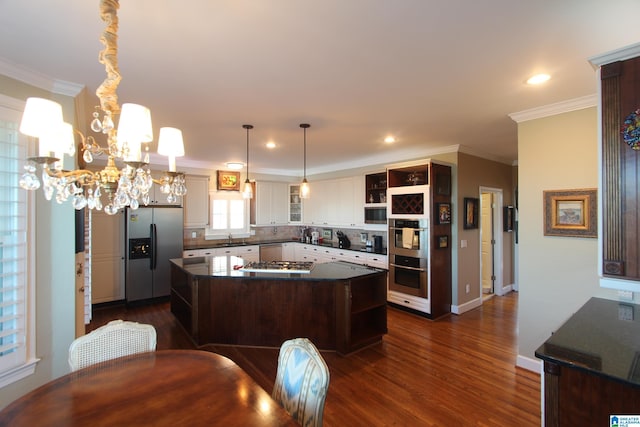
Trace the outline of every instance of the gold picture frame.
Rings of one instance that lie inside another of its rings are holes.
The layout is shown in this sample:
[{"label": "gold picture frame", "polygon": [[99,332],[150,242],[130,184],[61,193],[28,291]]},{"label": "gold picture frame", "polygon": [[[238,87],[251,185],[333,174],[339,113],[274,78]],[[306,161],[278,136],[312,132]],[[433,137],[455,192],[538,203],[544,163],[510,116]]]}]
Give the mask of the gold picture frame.
[{"label": "gold picture frame", "polygon": [[578,189],[574,190],[551,190],[543,192],[544,212],[544,235],[549,236],[582,237],[593,238],[597,238],[597,189]]},{"label": "gold picture frame", "polygon": [[225,171],[217,170],[217,190],[236,191],[240,191],[240,172],[230,171]]}]

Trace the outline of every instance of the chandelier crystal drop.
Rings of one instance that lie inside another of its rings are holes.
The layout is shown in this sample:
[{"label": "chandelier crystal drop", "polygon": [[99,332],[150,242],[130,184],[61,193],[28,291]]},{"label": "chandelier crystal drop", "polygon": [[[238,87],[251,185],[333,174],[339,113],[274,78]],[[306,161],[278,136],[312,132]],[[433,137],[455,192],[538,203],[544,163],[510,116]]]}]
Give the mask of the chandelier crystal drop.
[{"label": "chandelier crystal drop", "polygon": [[[89,209],[102,210],[110,215],[115,215],[121,208],[128,207],[135,210],[141,205],[148,205],[151,199],[150,194],[154,183],[160,186],[161,193],[166,194],[168,203],[173,203],[187,192],[184,173],[175,171],[175,158],[185,156],[181,130],[173,128],[161,128],[158,144],[158,153],[169,157],[169,168],[159,180],[153,178],[148,167],[149,160],[148,145],[153,139],[150,110],[138,104],[124,104],[120,108],[116,91],[121,79],[117,56],[117,40],[119,0],[100,0],[100,18],[105,22],[106,26],[99,40],[105,45],[99,56],[99,62],[104,65],[107,76],[95,92],[101,103],[93,111],[90,127],[93,132],[105,135],[107,139],[107,147],[101,147],[92,135],[86,136],[63,121],[61,105],[53,101],[40,98],[28,98],[19,131],[26,135],[38,138],[39,145],[38,156],[28,158],[18,185],[27,190],[42,189],[46,199],[62,203],[70,199],[75,209]],[[80,140],[78,146],[78,168],[70,171],[62,169],[64,154],[76,156],[76,135]],[[85,166],[101,155],[107,155],[106,165],[100,170],[88,170]],[[37,174],[38,165],[42,168],[41,181]],[[114,120],[119,115],[117,128]],[[106,206],[102,200],[103,194],[106,198]],[[116,162],[123,164],[118,168]]]}]

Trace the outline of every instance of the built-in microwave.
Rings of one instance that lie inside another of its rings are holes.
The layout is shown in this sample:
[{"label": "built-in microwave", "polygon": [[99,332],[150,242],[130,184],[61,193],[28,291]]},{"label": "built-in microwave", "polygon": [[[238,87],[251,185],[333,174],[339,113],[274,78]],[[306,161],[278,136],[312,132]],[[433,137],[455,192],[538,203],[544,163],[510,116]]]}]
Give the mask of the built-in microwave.
[{"label": "built-in microwave", "polygon": [[367,224],[387,224],[387,208],[384,206],[381,207],[377,206],[364,206],[364,222]]}]

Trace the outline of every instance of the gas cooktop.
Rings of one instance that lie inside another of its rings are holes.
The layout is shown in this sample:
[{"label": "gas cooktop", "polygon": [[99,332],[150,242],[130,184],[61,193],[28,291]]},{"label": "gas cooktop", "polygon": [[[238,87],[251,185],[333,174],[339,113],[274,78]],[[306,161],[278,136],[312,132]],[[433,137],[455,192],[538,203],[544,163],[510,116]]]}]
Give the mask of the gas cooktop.
[{"label": "gas cooktop", "polygon": [[254,272],[279,273],[310,273],[314,265],[313,262],[280,261],[279,261],[267,261],[263,262],[250,262],[243,266],[239,271]]}]

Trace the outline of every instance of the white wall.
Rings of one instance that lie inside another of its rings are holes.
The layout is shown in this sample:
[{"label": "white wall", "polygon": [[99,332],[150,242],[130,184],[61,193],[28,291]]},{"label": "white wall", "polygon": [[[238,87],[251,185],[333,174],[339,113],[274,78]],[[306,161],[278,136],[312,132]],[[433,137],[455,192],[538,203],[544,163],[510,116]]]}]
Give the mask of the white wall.
[{"label": "white wall", "polygon": [[600,288],[597,273],[598,258],[597,238],[556,237],[543,236],[543,191],[588,188],[598,188],[598,135],[596,106],[522,122],[518,126],[519,188],[519,261],[518,282],[520,291],[518,317],[519,333],[518,352],[520,357],[535,359],[534,351],[577,310],[591,297],[596,296],[612,299],[617,299],[617,292]]}]

